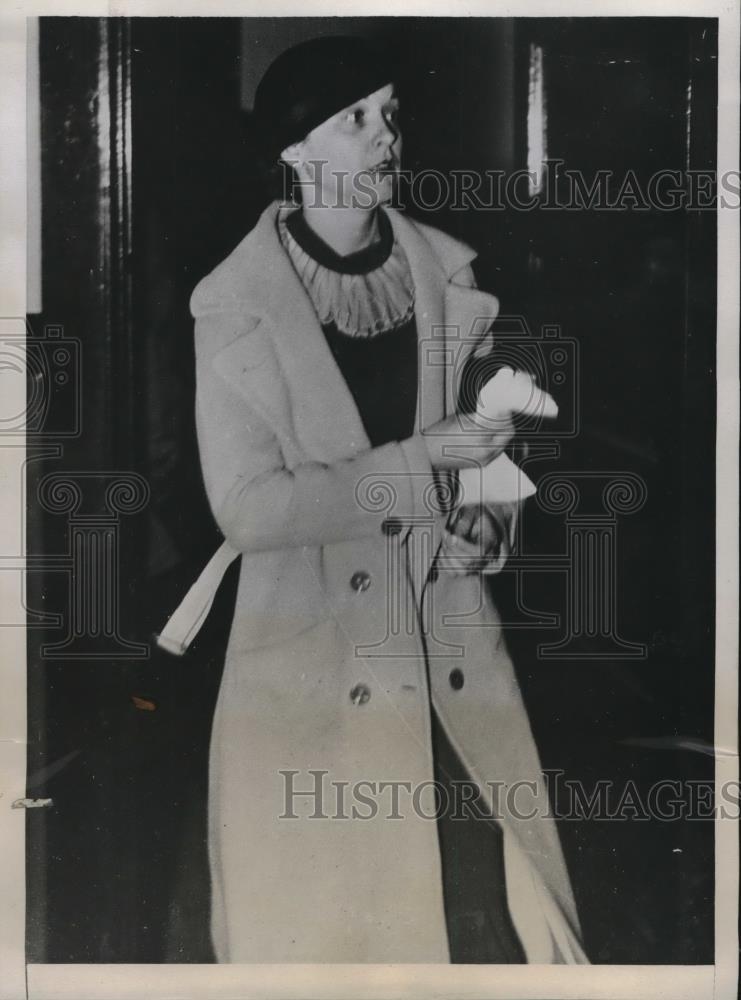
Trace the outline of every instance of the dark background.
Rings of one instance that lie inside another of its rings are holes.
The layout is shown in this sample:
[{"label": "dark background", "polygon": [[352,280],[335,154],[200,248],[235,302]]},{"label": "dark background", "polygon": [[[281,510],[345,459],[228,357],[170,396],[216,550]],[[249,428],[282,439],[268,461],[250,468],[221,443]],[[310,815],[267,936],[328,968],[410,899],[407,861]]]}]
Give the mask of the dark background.
[{"label": "dark background", "polygon": [[[120,634],[151,646],[146,658],[53,658],[40,645],[60,640],[60,630],[29,628],[29,795],[53,797],[54,808],[28,814],[28,959],[39,962],[210,962],[205,826],[208,737],[235,588],[232,572],[202,633],[182,661],[160,652],[151,641],[219,541],[201,485],[193,422],[193,352],[188,300],[193,287],[250,229],[264,205],[245,111],[259,67],[296,39],[350,27],[396,49],[404,65],[405,167],[476,170],[525,168],[529,46],[539,43],[545,53],[549,155],[585,172],[633,169],[641,179],[658,169],[715,168],[718,23],[702,19],[336,19],[134,19],[42,18],[41,22],[43,313],[29,317],[29,337],[40,339],[49,323],[82,341],[82,433],[55,456],[33,456],[28,469],[29,553],[65,553],[69,519],[44,509],[37,499],[38,482],[49,472],[135,470],[149,482],[152,497],[142,511],[120,519]],[[529,572],[518,599],[514,568],[496,581],[498,599],[512,625],[509,639],[545,767],[586,782],[634,780],[641,791],[659,779],[712,779],[714,645],[715,217],[712,212],[410,211],[476,247],[478,284],[500,297],[503,316],[523,316],[533,333],[550,323],[578,343],[579,434],[561,441],[560,457],[530,471],[633,473],[647,485],[642,510],[618,520],[618,630],[624,639],[647,645],[646,659],[592,658],[587,640],[576,658],[544,660],[536,647],[559,639],[559,629],[522,628],[527,608],[563,614],[566,588],[561,574]],[[713,823],[584,821],[559,824],[592,961],[607,963],[711,963],[713,959]],[[522,535],[525,555],[564,552],[565,520],[529,503]],[[30,573],[29,607],[64,613],[70,599],[65,573]],[[93,514],[104,501],[92,479],[84,500]]]}]

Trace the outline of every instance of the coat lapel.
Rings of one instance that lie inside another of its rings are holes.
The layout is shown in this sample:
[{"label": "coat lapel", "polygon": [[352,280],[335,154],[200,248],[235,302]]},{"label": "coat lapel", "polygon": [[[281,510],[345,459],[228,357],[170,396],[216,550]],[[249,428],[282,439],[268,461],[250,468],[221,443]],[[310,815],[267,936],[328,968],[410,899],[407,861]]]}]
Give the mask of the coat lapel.
[{"label": "coat lapel", "polygon": [[418,396],[415,429],[416,433],[438,421],[445,415],[444,378],[445,368],[441,354],[444,350],[445,298],[446,276],[439,261],[430,251],[430,247],[417,228],[396,211],[390,210],[388,214],[391,220],[395,235],[405,252],[409,263],[415,290],[415,317],[418,346]]},{"label": "coat lapel", "polygon": [[471,248],[447,235],[412,222],[393,209],[387,209],[396,235],[407,254],[415,286],[415,311],[419,349],[419,403],[416,430],[429,426],[456,410],[459,378],[464,364],[472,351],[484,352],[490,348],[490,342],[486,335],[499,310],[499,303],[496,297],[471,286],[469,277],[462,277],[476,254]]},{"label": "coat lapel", "polygon": [[[487,332],[498,311],[498,299],[472,287],[473,277],[468,266],[476,254],[469,247],[446,235],[411,222],[394,210],[388,211],[396,235],[407,254],[415,287],[415,311],[419,351],[417,431],[430,426],[456,410],[459,378],[466,360],[473,351],[488,351]],[[412,528],[406,541],[410,570],[420,610],[423,629],[428,632],[431,604],[425,597],[430,592],[426,586],[430,571],[442,544],[446,515],[434,516],[431,509],[429,521]],[[428,649],[431,655],[441,655],[433,635],[428,633]],[[443,642],[442,655],[448,652]]]},{"label": "coat lapel", "polygon": [[263,236],[262,279],[269,293],[264,307],[268,324],[288,387],[294,431],[305,451],[318,461],[330,462],[351,456],[371,446],[352,395],[326,341],[311,301],[281,244],[276,225],[278,205],[274,204],[264,213],[258,225]]},{"label": "coat lapel", "polygon": [[[447,357],[455,360],[446,367],[445,396],[446,412],[454,412],[457,407],[461,376],[466,362],[472,355],[483,357],[492,350],[493,338],[490,328],[499,311],[499,303],[497,297],[473,287],[449,283],[446,288],[445,299],[445,344]],[[475,401],[466,400],[467,405],[474,409]]]}]

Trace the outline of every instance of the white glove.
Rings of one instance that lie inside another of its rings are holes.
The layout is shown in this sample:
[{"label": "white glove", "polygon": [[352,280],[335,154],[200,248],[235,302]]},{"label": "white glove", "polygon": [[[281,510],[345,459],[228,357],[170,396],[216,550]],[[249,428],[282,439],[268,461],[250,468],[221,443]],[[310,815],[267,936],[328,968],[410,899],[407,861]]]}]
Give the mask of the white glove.
[{"label": "white glove", "polygon": [[[495,420],[515,412],[528,416],[539,415],[550,419],[558,415],[558,406],[553,398],[537,386],[529,373],[502,367],[483,387],[479,395],[476,415],[483,421]],[[475,467],[460,470],[459,477],[462,504],[481,503],[499,503],[518,502],[536,493],[535,483],[503,453],[483,468]]]}]

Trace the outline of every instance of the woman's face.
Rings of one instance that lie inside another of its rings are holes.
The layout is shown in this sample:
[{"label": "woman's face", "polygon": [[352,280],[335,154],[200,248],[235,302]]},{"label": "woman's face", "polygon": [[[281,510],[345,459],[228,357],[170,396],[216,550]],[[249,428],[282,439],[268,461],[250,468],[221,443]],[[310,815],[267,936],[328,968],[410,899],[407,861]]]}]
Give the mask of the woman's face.
[{"label": "woman's face", "polygon": [[303,141],[285,149],[282,157],[294,167],[302,184],[302,200],[304,205],[372,209],[390,200],[400,167],[401,137],[398,121],[399,104],[393,84],[389,84],[350,105],[318,126]]}]

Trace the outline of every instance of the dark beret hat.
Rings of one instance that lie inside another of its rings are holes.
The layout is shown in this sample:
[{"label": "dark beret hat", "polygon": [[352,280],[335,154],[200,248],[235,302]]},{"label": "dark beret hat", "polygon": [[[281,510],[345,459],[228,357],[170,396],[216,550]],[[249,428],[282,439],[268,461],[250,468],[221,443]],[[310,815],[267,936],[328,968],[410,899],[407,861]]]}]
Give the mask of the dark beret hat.
[{"label": "dark beret hat", "polygon": [[304,138],[310,131],[345,107],[394,81],[395,72],[391,62],[366,40],[351,36],[328,36],[301,43],[285,51],[270,65],[257,87],[254,103],[254,124],[257,128],[264,154],[270,158],[278,156],[287,146]]}]

